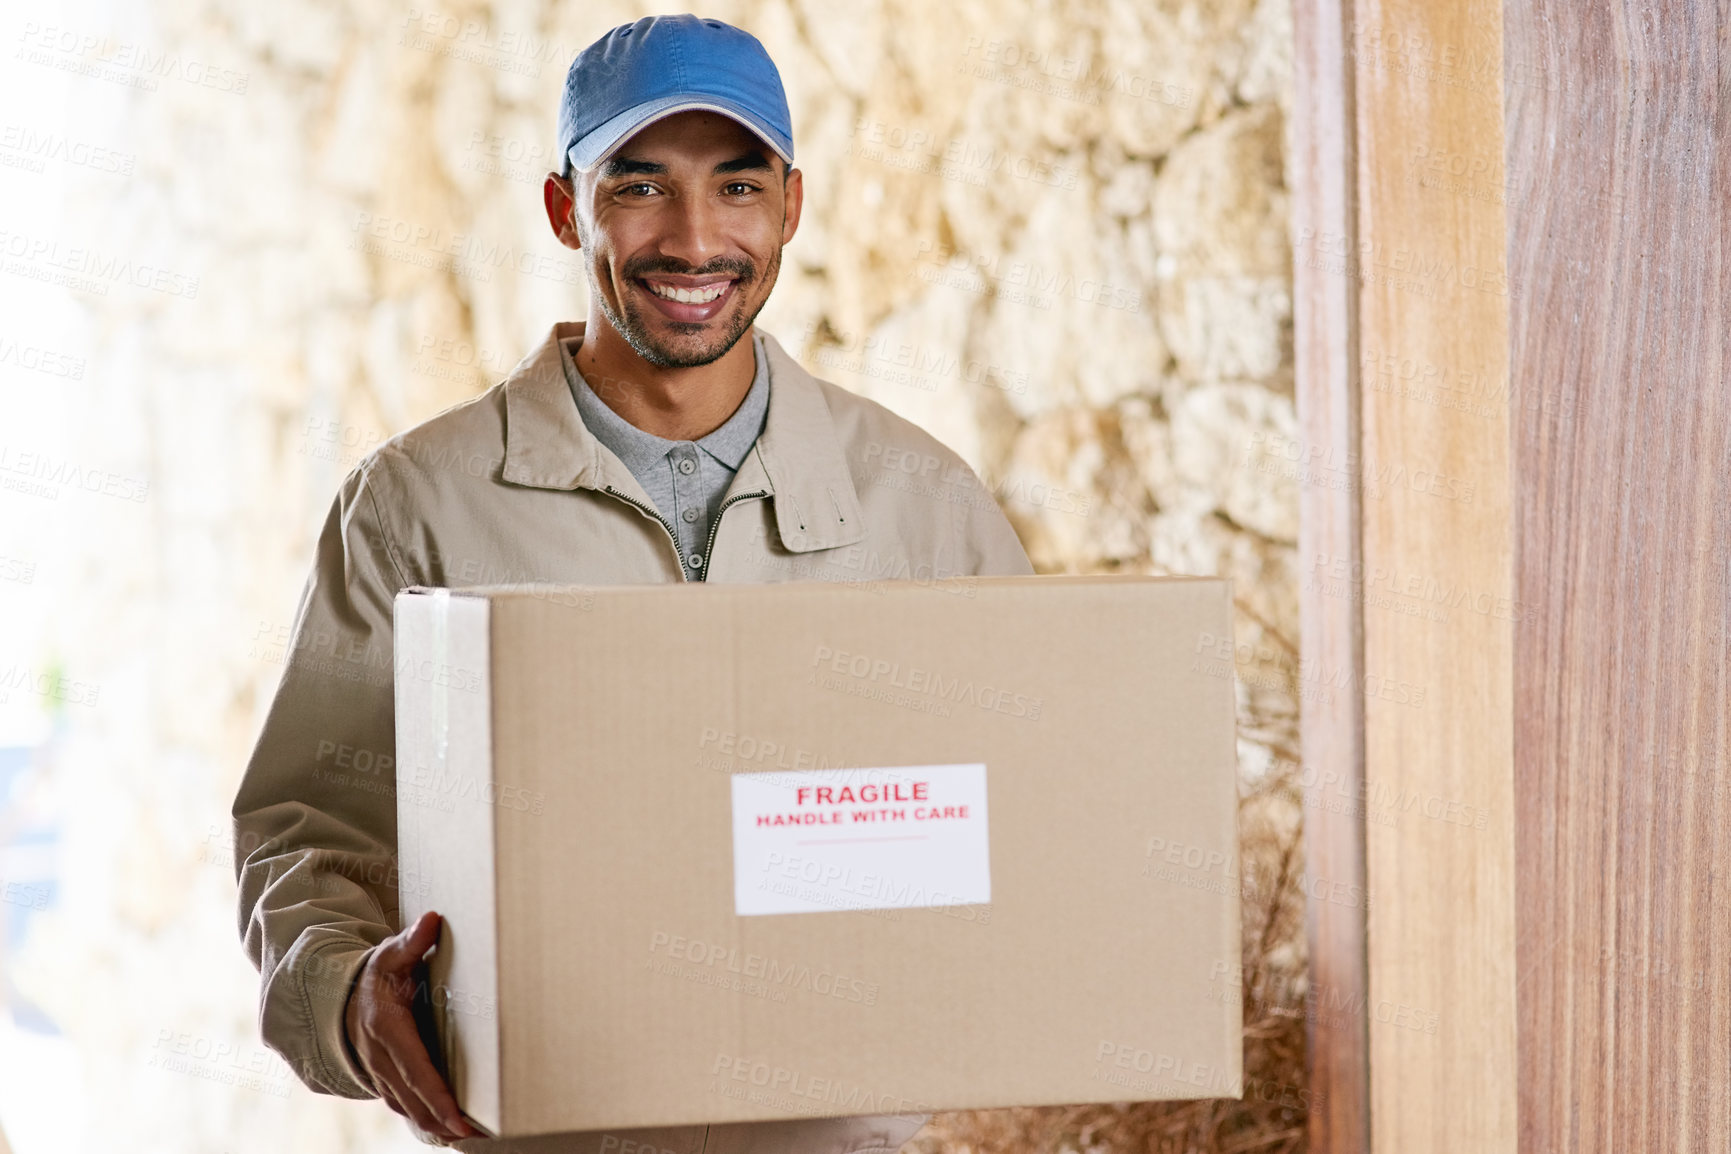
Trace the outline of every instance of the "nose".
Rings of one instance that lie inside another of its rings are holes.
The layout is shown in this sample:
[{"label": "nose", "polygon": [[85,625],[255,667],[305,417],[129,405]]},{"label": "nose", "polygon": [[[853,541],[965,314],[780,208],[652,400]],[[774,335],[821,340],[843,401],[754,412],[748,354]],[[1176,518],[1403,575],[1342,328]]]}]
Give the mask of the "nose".
[{"label": "nose", "polygon": [[720,234],[720,224],[715,206],[708,197],[687,195],[669,198],[664,213],[658,247],[663,255],[683,261],[691,268],[699,268],[726,249]]}]

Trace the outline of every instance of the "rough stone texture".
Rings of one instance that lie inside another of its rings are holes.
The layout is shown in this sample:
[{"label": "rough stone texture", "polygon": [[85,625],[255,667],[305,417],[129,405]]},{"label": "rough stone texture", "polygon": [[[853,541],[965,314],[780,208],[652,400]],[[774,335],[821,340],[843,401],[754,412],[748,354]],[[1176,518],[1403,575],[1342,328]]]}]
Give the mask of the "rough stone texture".
[{"label": "rough stone texture", "polygon": [[[59,552],[82,611],[56,615],[51,647],[104,685],[105,700],[57,750],[53,788],[101,800],[68,809],[68,836],[92,855],[15,965],[18,983],[86,1054],[94,1125],[142,1149],[219,1150],[243,1132],[252,1150],[419,1150],[383,1108],[312,1097],[273,1067],[266,1093],[147,1070],[160,1030],[191,1031],[254,1054],[253,982],[233,929],[225,812],[274,683],[315,532],[344,473],[378,441],[495,382],[552,322],[585,312],[581,266],[550,237],[539,205],[563,67],[577,48],[640,10],[618,1],[464,0],[437,8],[326,1],[150,0],[141,16],[90,15],[93,30],[198,57],[246,75],[243,94],[166,79],[155,91],[103,92],[104,138],[133,140],[140,165],[126,185],[74,180],[68,241],[152,255],[202,278],[196,300],[132,290],[81,296],[91,368],[81,452],[150,477],[145,506],[86,501]],[[1291,69],[1289,0],[1079,0],[1061,6],[903,0],[734,0],[705,10],[755,30],[778,62],[790,94],[808,207],[762,324],[816,371],[912,417],[961,452],[998,492],[1041,571],[1225,574],[1235,581],[1245,843],[1247,1070],[1265,1092],[1238,1103],[943,1116],[915,1141],[921,1150],[1292,1149],[1300,1141],[1304,972],[1297,763],[1297,494],[1267,449],[1294,435],[1284,137]]]}]

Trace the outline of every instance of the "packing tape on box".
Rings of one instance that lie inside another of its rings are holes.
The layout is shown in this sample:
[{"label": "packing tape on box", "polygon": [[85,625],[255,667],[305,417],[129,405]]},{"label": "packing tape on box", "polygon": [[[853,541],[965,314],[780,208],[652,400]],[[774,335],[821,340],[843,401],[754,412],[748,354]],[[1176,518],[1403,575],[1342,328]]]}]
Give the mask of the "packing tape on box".
[{"label": "packing tape on box", "polygon": [[449,668],[448,618],[451,598],[449,589],[437,589],[433,591],[432,617],[434,663],[430,711],[432,729],[435,782],[446,782],[448,746],[448,678],[440,675],[440,670]]},{"label": "packing tape on box", "polygon": [[[449,724],[448,676],[443,673],[450,665],[448,624],[451,600],[450,589],[440,588],[432,591],[432,645],[434,665],[431,672],[430,723],[433,741],[433,782],[441,785],[447,781]],[[453,1018],[453,1009],[447,998],[438,1032],[442,1060],[442,1071],[453,1086],[463,1086],[467,1080],[457,1070],[459,1051],[455,1041],[458,1025]]]}]

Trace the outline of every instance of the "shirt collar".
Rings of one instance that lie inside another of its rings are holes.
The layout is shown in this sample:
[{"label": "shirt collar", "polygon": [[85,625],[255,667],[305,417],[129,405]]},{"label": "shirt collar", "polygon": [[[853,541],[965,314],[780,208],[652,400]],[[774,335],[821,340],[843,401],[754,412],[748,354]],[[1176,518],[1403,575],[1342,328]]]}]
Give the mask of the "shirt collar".
[{"label": "shirt collar", "polygon": [[[576,367],[572,354],[580,341],[562,340],[557,342],[563,367],[583,424],[635,474],[639,475],[665,460],[668,453],[681,442],[663,438],[630,424],[602,399]],[[722,425],[693,443],[730,470],[736,472],[761,432],[768,403],[769,383],[767,360],[760,336],[753,332],[754,378],[739,406]]]},{"label": "shirt collar", "polygon": [[754,331],[753,342],[755,361],[754,377],[746,395],[734,412],[722,425],[696,442],[706,453],[731,470],[737,471],[761,433],[768,405],[770,386],[767,359],[762,337]]},{"label": "shirt collar", "polygon": [[[852,544],[865,538],[863,515],[846,456],[824,390],[836,388],[809,375],[768,332],[754,331],[760,371],[766,382],[762,432],[745,453],[730,492],[760,488],[772,495],[778,535],[789,551],[804,552]],[[619,475],[619,466],[584,423],[562,365],[562,341],[581,343],[585,322],[559,322],[501,383],[506,419],[502,481],[553,490],[635,488],[634,478]]]}]

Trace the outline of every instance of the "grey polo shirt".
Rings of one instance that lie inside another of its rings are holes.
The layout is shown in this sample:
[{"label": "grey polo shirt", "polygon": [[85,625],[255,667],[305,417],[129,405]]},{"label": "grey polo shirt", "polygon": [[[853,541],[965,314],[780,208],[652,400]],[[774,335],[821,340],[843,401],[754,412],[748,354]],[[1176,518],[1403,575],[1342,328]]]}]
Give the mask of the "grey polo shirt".
[{"label": "grey polo shirt", "polygon": [[747,393],[735,412],[719,427],[696,441],[669,441],[635,427],[609,408],[578,371],[568,351],[562,358],[579,413],[589,431],[622,461],[673,529],[688,579],[701,579],[707,558],[703,556],[711,528],[730,482],[762,431],[769,397],[767,358],[760,335],[753,331],[755,374]]}]

